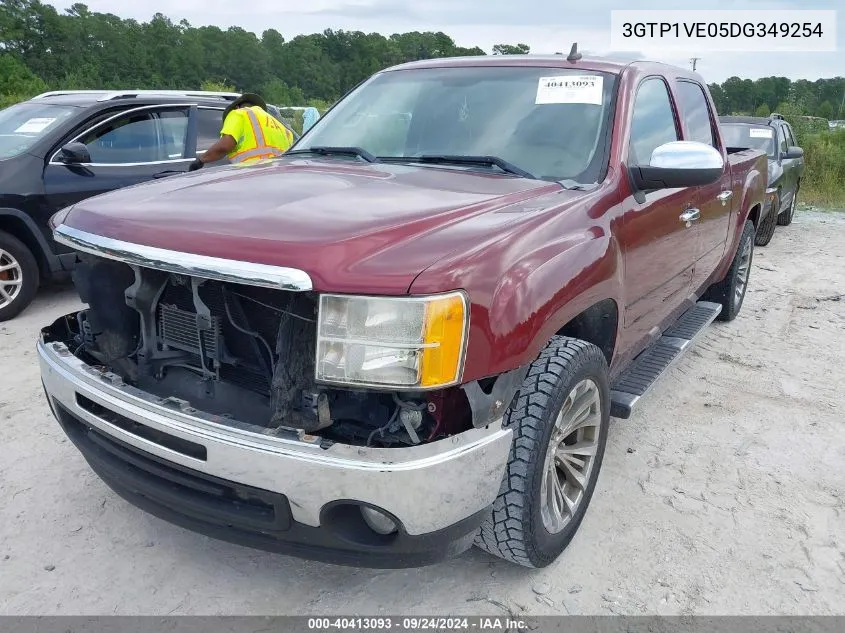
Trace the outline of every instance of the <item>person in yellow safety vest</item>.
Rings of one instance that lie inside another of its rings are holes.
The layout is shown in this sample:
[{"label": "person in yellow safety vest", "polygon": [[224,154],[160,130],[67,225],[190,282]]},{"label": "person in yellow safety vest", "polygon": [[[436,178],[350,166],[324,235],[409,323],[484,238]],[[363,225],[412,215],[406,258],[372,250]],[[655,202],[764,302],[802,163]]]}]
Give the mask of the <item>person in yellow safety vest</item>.
[{"label": "person in yellow safety vest", "polygon": [[294,139],[292,133],[286,127],[267,112],[267,104],[261,96],[247,92],[235,100],[224,112],[220,139],[213,144],[205,153],[190,164],[189,171],[194,171],[201,168],[207,163],[212,163],[227,156],[232,163],[243,164],[280,156],[293,144]]}]

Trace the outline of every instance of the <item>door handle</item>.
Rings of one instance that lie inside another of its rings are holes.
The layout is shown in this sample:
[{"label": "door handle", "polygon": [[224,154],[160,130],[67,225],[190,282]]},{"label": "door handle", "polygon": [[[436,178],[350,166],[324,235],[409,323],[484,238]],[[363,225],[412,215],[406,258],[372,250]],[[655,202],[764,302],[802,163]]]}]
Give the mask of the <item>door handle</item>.
[{"label": "door handle", "polygon": [[724,206],[732,197],[734,192],[727,190],[729,191],[723,191],[716,197]]},{"label": "door handle", "polygon": [[680,215],[679,218],[682,222],[689,223],[700,218],[700,210],[696,208],[690,208]]}]

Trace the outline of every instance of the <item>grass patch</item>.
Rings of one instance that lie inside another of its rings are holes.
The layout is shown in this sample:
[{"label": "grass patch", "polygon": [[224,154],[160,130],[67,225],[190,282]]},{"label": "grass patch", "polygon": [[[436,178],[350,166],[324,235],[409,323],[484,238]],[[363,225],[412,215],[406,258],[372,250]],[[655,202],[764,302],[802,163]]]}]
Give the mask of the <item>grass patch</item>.
[{"label": "grass patch", "polygon": [[845,128],[832,131],[806,134],[799,141],[805,153],[806,168],[801,188],[800,202],[816,206],[832,208],[845,208]]}]

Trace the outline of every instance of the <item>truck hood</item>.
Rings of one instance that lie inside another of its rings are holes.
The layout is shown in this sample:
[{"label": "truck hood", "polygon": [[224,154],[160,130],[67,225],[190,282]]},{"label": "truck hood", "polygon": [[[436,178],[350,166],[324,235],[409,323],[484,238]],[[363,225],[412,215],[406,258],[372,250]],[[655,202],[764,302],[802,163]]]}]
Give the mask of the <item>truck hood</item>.
[{"label": "truck hood", "polygon": [[184,175],[168,177],[91,198],[75,205],[62,221],[66,226],[113,239],[176,251],[302,269],[310,275],[316,291],[406,293],[416,275],[442,257],[468,245],[527,214],[578,196],[580,192],[566,191],[559,184],[465,169],[387,164],[366,164],[344,159],[308,159],[289,157],[263,164],[206,169]]}]

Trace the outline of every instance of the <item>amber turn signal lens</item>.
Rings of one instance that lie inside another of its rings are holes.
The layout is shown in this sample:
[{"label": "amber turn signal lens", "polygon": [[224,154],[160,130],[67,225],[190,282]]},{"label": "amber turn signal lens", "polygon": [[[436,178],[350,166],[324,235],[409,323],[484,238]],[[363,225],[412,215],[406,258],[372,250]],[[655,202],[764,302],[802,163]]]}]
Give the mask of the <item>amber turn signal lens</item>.
[{"label": "amber turn signal lens", "polygon": [[464,351],[467,316],[466,298],[461,292],[438,298],[431,298],[426,306],[420,379],[420,387],[432,387],[454,383],[460,376]]}]

